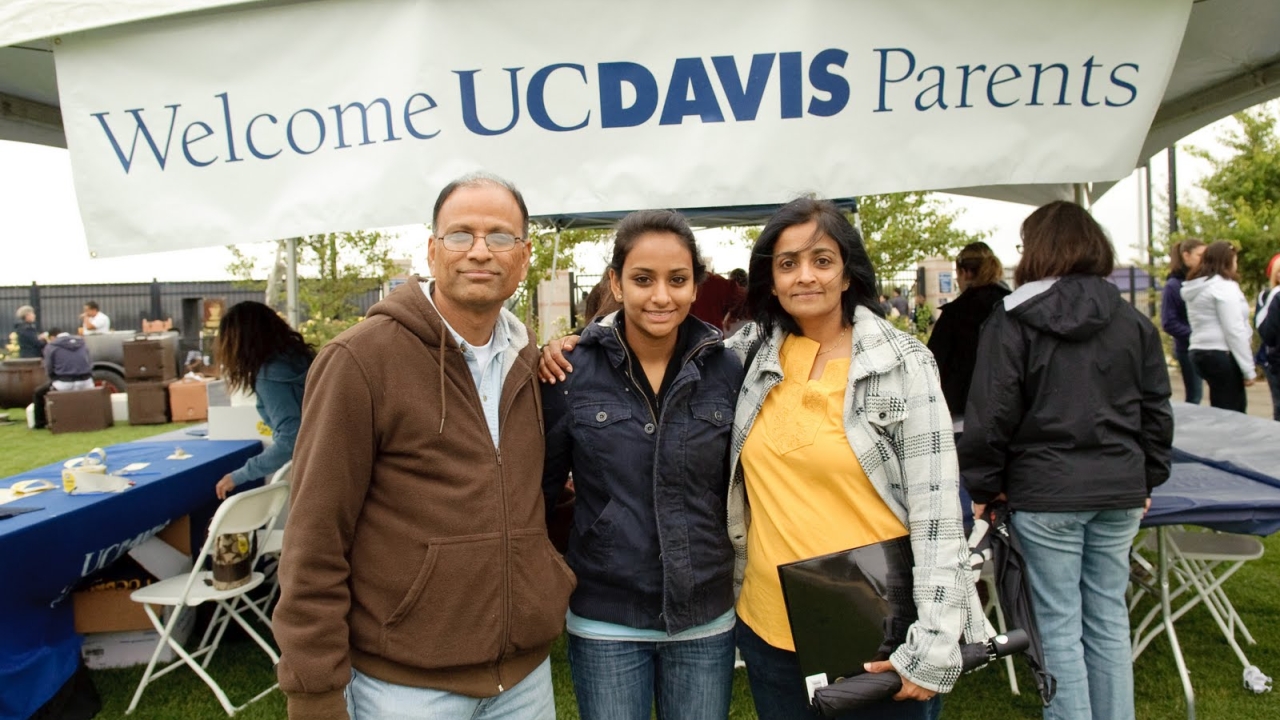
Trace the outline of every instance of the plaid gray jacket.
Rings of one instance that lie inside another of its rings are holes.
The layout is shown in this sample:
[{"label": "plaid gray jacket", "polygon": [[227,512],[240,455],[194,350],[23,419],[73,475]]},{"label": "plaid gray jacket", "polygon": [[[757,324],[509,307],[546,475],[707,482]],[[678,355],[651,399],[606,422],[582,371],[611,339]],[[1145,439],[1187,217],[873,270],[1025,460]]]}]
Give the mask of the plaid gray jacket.
[{"label": "plaid gray jacket", "polygon": [[[941,390],[934,358],[924,345],[862,306],[855,311],[852,356],[844,409],[846,436],[859,462],[880,497],[908,529],[914,558],[914,595],[919,619],[909,629],[907,640],[889,658],[899,673],[918,685],[937,692],[949,692],[961,672],[959,643],[962,632],[972,643],[986,640],[985,624],[969,564],[958,493],[958,469],[951,418]],[[747,371],[736,409],[731,443],[731,467],[735,468],[728,495],[728,529],[736,553],[735,590],[740,590],[746,563],[746,536],[749,517],[740,458],[742,448],[767,394],[783,379],[778,353],[786,333],[776,328],[771,338],[764,338]],[[761,333],[759,327],[752,322],[727,341],[743,358]]]}]

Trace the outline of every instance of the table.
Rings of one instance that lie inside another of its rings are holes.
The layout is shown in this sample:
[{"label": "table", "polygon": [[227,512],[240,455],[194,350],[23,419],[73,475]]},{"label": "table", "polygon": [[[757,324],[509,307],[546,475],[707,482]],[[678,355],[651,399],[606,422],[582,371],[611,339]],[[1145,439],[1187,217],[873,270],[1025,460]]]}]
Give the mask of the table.
[{"label": "table", "polygon": [[[216,502],[213,485],[262,449],[259,441],[212,441],[189,437],[180,441],[128,443],[106,447],[108,470],[115,471],[130,463],[147,462],[151,466],[129,476],[136,484],[122,493],[72,496],[57,489],[8,503],[3,508],[34,507],[42,509],[0,520],[0,576],[4,589],[0,594],[0,720],[24,720],[53,696],[78,667],[81,638],[75,632],[69,593],[81,578],[119,558],[172,521]],[[27,479],[49,479],[61,488],[59,463],[1,480],[0,488]],[[184,460],[165,459],[179,445],[192,456]]]}]

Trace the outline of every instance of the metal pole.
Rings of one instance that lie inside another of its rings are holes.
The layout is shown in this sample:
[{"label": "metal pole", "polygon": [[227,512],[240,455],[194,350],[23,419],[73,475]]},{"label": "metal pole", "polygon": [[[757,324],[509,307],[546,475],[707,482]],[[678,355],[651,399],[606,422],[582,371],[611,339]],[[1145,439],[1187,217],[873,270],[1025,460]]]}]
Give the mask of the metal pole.
[{"label": "metal pole", "polygon": [[556,229],[553,247],[553,256],[551,266],[551,278],[553,281],[556,277],[558,254],[558,250],[561,238],[561,231],[558,226]]},{"label": "metal pole", "polygon": [[1075,203],[1086,209],[1090,209],[1090,202],[1087,183],[1073,183],[1073,198]]},{"label": "metal pole", "polygon": [[1177,205],[1176,153],[1176,144],[1170,146],[1167,152],[1168,164],[1168,193],[1169,215],[1169,235],[1172,236],[1178,232]]},{"label": "metal pole", "polygon": [[[1140,205],[1138,215],[1139,225],[1142,229],[1147,251],[1147,264],[1149,273],[1154,273],[1155,268],[1153,228],[1151,222],[1151,193],[1152,189],[1150,160],[1148,158],[1141,170],[1143,180],[1138,189]],[[1156,313],[1155,282],[1153,274],[1149,279],[1148,304],[1148,317],[1155,317]],[[1145,191],[1145,212],[1141,205]]]},{"label": "metal pole", "polygon": [[1177,670],[1183,686],[1188,720],[1195,720],[1195,696],[1190,677],[1175,629],[1169,580],[1170,564],[1166,526],[1156,529],[1160,600],[1162,619],[1171,648]]},{"label": "metal pole", "polygon": [[300,324],[298,297],[297,254],[297,237],[292,237],[287,240],[286,296],[287,320],[291,327],[298,328]]}]

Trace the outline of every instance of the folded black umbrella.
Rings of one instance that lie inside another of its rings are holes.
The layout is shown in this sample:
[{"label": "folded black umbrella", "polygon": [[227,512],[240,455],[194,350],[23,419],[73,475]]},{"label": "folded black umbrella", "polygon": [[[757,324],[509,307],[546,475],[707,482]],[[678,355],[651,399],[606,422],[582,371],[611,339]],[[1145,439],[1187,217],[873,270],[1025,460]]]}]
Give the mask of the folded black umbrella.
[{"label": "folded black umbrella", "polygon": [[1009,625],[1024,630],[1028,638],[1028,646],[1023,653],[1031,668],[1041,700],[1046,707],[1056,694],[1056,679],[1044,669],[1044,653],[1035,618],[1029,581],[1021,546],[1010,519],[1010,511],[1005,501],[995,501],[986,506],[982,517],[989,525],[985,540],[990,544],[991,561],[994,565],[998,600]]}]

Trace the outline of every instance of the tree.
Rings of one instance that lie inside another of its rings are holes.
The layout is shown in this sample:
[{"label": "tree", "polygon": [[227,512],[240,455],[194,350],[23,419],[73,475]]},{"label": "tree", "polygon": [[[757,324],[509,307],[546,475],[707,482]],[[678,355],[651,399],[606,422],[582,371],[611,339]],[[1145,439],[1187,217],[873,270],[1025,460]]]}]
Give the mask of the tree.
[{"label": "tree", "polygon": [[[305,319],[300,330],[309,341],[320,345],[361,319],[361,309],[354,301],[360,294],[380,288],[397,270],[391,255],[390,237],[375,231],[357,231],[307,236],[296,238],[297,245],[300,313]],[[234,246],[228,246],[235,260],[227,267],[229,272],[258,288],[265,288],[267,283],[253,279],[259,272],[257,260]],[[278,297],[267,298],[267,304],[284,310],[283,287],[281,282]],[[281,253],[276,253],[277,267]]]},{"label": "tree", "polygon": [[1272,102],[1234,115],[1236,126],[1228,129],[1218,140],[1231,151],[1230,157],[1216,158],[1205,148],[1189,148],[1189,153],[1210,163],[1214,171],[1197,184],[1207,195],[1205,203],[1186,203],[1179,208],[1179,219],[1184,229],[1183,236],[1199,237],[1206,241],[1227,240],[1237,244],[1239,269],[1242,285],[1251,293],[1267,281],[1264,275],[1266,263],[1280,248],[1280,137],[1277,133],[1277,122],[1280,118],[1280,104]]}]

